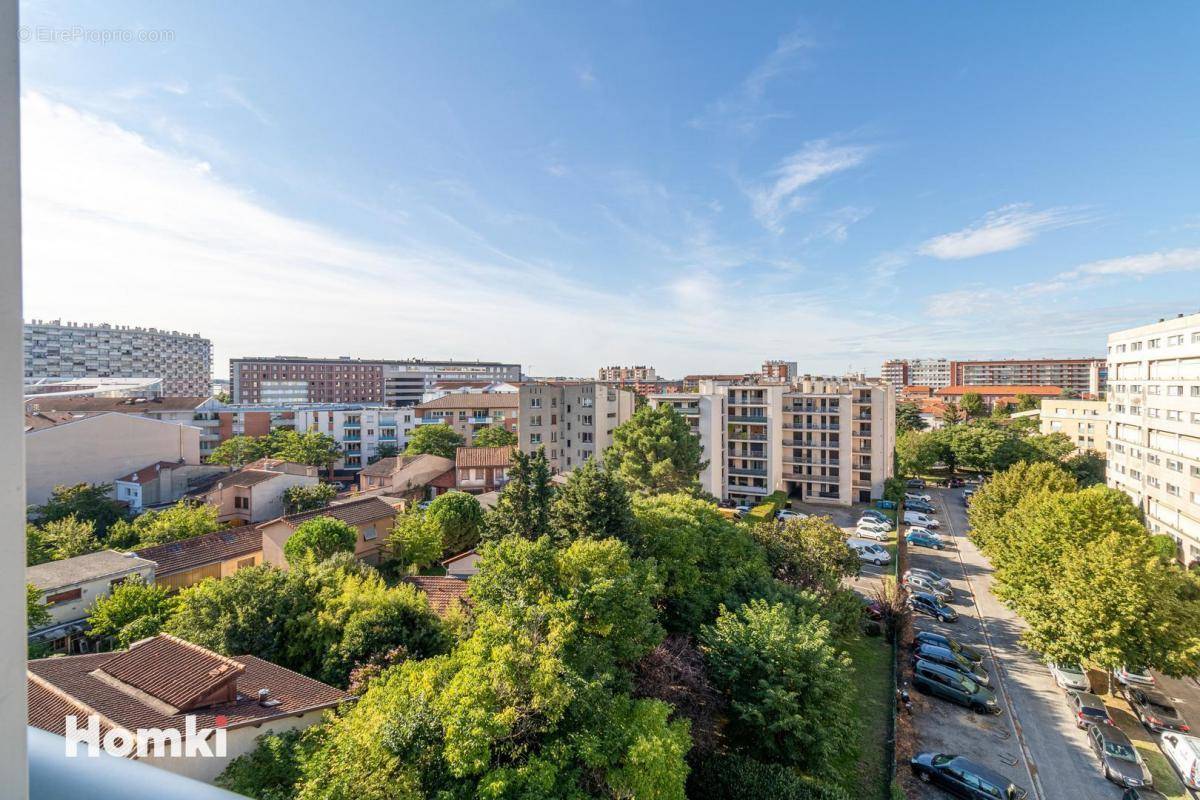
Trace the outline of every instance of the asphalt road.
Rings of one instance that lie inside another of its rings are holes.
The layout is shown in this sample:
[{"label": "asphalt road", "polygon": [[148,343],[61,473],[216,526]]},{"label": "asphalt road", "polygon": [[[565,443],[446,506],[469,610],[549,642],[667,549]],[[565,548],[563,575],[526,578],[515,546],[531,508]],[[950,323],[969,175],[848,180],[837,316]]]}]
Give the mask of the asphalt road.
[{"label": "asphalt road", "polygon": [[1018,643],[1024,623],[991,594],[991,566],[967,537],[966,511],[959,490],[928,489],[939,509],[940,529],[955,545],[943,551],[909,548],[911,566],[936,569],[952,581],[957,595],[953,604],[961,617],[955,625],[943,625],[923,616],[916,619],[918,628],[939,630],[991,653],[985,661],[1006,713],[986,719],[936,699],[930,702],[928,713],[918,714],[915,721],[922,749],[934,749],[966,755],[1005,774],[1042,800],[1119,800],[1123,791],[1104,780],[1084,736],[1067,713],[1062,689],[1057,686],[1044,664]]}]

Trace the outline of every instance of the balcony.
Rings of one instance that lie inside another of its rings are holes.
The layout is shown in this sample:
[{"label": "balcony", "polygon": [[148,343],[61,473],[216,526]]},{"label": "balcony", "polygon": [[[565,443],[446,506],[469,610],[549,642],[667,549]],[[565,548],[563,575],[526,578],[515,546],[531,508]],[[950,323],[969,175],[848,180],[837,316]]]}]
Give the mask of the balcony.
[{"label": "balcony", "polygon": [[731,475],[767,477],[767,469],[745,468],[737,468],[731,467],[726,471]]},{"label": "balcony", "polygon": [[841,479],[837,476],[826,476],[810,475],[798,473],[784,473],[783,478],[789,480],[800,482],[807,482],[827,484],[839,484]]},{"label": "balcony", "polygon": [[490,416],[473,416],[475,417],[470,417],[467,421],[472,424],[490,424],[493,418]]},{"label": "balcony", "polygon": [[764,415],[734,415],[730,414],[728,418],[730,422],[754,423],[763,424],[767,423],[767,417]]},{"label": "balcony", "polygon": [[840,449],[840,443],[835,441],[833,442],[822,442],[818,440],[783,440],[783,447],[804,448],[827,449]]},{"label": "balcony", "polygon": [[764,496],[768,494],[768,489],[764,486],[754,486],[729,484],[726,487],[727,494],[748,494]]},{"label": "balcony", "polygon": [[450,418],[440,417],[420,417],[415,420],[418,425],[433,424],[441,424],[445,423],[448,424]]},{"label": "balcony", "polygon": [[764,451],[748,451],[742,452],[734,451],[730,451],[729,457],[735,459],[743,459],[764,460],[768,457]]},{"label": "balcony", "polygon": [[355,429],[361,429],[361,422],[345,422],[342,427],[346,430]]},{"label": "balcony", "polygon": [[835,423],[822,424],[820,423],[796,422],[788,423],[786,422],[782,424],[783,428],[789,430],[817,430],[836,431],[840,430],[839,424]]},{"label": "balcony", "polygon": [[792,464],[814,466],[840,466],[840,461],[836,459],[825,460],[817,459],[794,458],[790,457],[785,454],[782,460],[787,464]]},{"label": "balcony", "polygon": [[801,405],[786,405],[782,408],[785,412],[796,413],[811,413],[833,415],[840,414],[838,406],[829,407],[825,407],[817,405]]},{"label": "balcony", "polygon": [[343,441],[348,442],[360,442],[362,437],[360,433],[356,433],[352,434],[347,434],[343,437]]},{"label": "balcony", "polygon": [[766,441],[768,437],[766,434],[751,433],[743,431],[732,431],[728,433],[728,439],[732,441]]}]

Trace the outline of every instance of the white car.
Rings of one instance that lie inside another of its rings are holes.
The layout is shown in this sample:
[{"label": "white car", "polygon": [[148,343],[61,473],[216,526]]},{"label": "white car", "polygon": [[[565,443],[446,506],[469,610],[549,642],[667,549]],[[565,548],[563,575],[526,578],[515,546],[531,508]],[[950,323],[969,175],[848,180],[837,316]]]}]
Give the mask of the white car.
[{"label": "white car", "polygon": [[919,512],[909,511],[905,511],[903,520],[905,524],[913,525],[926,528],[935,528],[940,526],[939,522],[932,517]]},{"label": "white car", "polygon": [[860,539],[849,539],[846,544],[857,554],[861,561],[870,563],[881,566],[890,563],[891,559],[890,553],[879,545],[873,542],[864,541]]},{"label": "white car", "polygon": [[928,494],[910,493],[906,493],[905,496],[906,501],[910,501],[919,500],[928,503],[932,503],[932,497]]},{"label": "white car", "polygon": [[855,532],[856,537],[872,539],[878,541],[885,541],[888,537],[889,531],[882,529],[863,526],[860,525]]},{"label": "white car", "polygon": [[1182,778],[1186,786],[1191,789],[1200,789],[1200,738],[1182,734],[1172,731],[1165,731],[1160,738],[1160,745],[1162,750]]},{"label": "white car", "polygon": [[1065,689],[1090,693],[1091,689],[1090,681],[1086,672],[1081,665],[1073,664],[1065,664],[1061,665],[1050,662],[1048,666],[1058,686]]},{"label": "white car", "polygon": [[919,526],[910,526],[908,533],[914,533],[923,534],[936,540],[944,543],[944,538],[938,532],[931,529]]},{"label": "white car", "polygon": [[785,521],[791,519],[805,519],[808,515],[788,509],[783,509],[778,512],[776,516],[777,520]]},{"label": "white car", "polygon": [[868,518],[860,518],[857,523],[856,526],[860,528],[869,528],[882,531],[890,531],[893,529],[893,525],[889,523],[883,522]]},{"label": "white car", "polygon": [[1113,674],[1117,681],[1124,686],[1135,685],[1150,687],[1156,686],[1156,681],[1152,674],[1146,669],[1135,669],[1131,670],[1124,666],[1114,670]]}]

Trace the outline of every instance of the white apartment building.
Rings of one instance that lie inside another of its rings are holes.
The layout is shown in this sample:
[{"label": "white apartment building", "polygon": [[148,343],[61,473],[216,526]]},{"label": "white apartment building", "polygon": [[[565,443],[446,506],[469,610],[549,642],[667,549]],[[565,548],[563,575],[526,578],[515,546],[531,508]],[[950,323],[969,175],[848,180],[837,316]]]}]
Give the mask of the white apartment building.
[{"label": "white apartment building", "polygon": [[1106,450],[1107,409],[1105,401],[1087,400],[1077,400],[1061,398],[1049,398],[1041,400],[1040,419],[1040,432],[1044,434],[1063,433],[1069,437],[1079,453],[1094,451],[1104,454]]},{"label": "white apartment building", "polygon": [[411,407],[395,407],[346,404],[323,406],[297,406],[292,410],[294,427],[297,432],[317,431],[333,437],[345,455],[335,465],[335,469],[356,471],[367,465],[382,445],[393,445],[401,452],[406,448],[409,435],[415,426],[414,413]]},{"label": "white apartment building", "polygon": [[633,416],[635,408],[635,393],[602,383],[590,381],[540,381],[520,384],[518,433],[521,452],[531,453],[544,446],[551,469],[556,473],[569,471],[594,457],[600,458],[613,441],[613,429]]},{"label": "white apartment building", "polygon": [[1125,491],[1145,513],[1150,532],[1170,534],[1179,544],[1179,556],[1186,565],[1200,560],[1200,314],[1191,314],[1113,333],[1108,336],[1107,373],[1107,434],[1107,485]]},{"label": "white apartment building", "polygon": [[[649,398],[652,404],[670,403],[689,411],[687,397],[694,397],[697,433],[709,465],[701,478],[705,489],[720,498],[752,503],[779,489],[798,501],[848,506],[882,496],[884,481],[893,475],[893,454],[895,443],[895,393],[891,385],[876,379],[803,377],[785,385],[701,381],[697,395],[659,395]],[[718,424],[711,419],[724,408],[724,417]]]},{"label": "white apartment building", "polygon": [[881,379],[898,389],[904,386],[929,386],[936,389],[951,385],[951,362],[946,359],[934,358],[920,358],[918,359],[893,359],[883,362],[881,369]]},{"label": "white apartment building", "polygon": [[206,396],[210,394],[212,366],[212,342],[196,334],[139,327],[34,320],[25,324],[23,337],[24,377],[26,382],[50,378],[160,378],[163,396]]},{"label": "white apartment building", "polygon": [[702,450],[701,459],[707,462],[700,476],[701,489],[715,497],[724,497],[726,482],[726,397],[724,392],[715,391],[710,380],[707,390],[703,390],[699,393],[670,393],[649,395],[646,400],[654,408],[668,404],[688,420],[693,434],[700,439]]},{"label": "white apartment building", "polygon": [[658,378],[654,367],[645,365],[625,366],[614,365],[602,367],[598,370],[598,381],[615,383],[656,382]]}]

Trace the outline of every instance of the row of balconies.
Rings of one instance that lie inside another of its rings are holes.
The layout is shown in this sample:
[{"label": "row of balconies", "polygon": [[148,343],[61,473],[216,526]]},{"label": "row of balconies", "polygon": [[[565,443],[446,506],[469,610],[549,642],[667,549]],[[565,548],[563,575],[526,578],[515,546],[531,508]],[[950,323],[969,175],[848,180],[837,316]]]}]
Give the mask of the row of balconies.
[{"label": "row of balconies", "polygon": [[784,422],[781,427],[790,430],[824,430],[835,431],[840,430],[840,425],[836,423],[825,423],[791,422],[793,423]]}]

